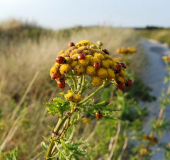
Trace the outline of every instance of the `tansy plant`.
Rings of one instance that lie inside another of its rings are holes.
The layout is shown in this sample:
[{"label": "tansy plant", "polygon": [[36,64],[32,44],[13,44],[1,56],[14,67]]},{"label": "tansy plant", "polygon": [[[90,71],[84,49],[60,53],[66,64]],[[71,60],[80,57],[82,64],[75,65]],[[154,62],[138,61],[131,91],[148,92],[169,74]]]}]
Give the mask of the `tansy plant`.
[{"label": "tansy plant", "polygon": [[136,52],[136,49],[132,47],[127,47],[129,48],[120,48],[116,50],[117,53],[127,55],[131,54]]},{"label": "tansy plant", "polygon": [[[73,141],[73,139],[76,122],[82,120],[86,114],[96,115],[96,119],[116,119],[112,116],[115,111],[120,110],[115,108],[110,108],[106,106],[106,102],[102,102],[95,104],[94,103],[91,98],[106,86],[110,84],[117,85],[118,89],[124,90],[125,88],[133,85],[133,81],[130,79],[126,79],[125,74],[126,64],[114,61],[107,49],[101,49],[102,42],[98,42],[97,45],[86,40],[83,40],[75,44],[72,41],[69,45],[69,48],[66,50],[61,50],[57,56],[56,61],[50,71],[51,79],[56,81],[59,88],[64,88],[66,84],[70,87],[66,94],[59,93],[64,96],[65,100],[58,98],[54,98],[51,103],[45,103],[49,114],[53,115],[58,116],[58,121],[56,125],[52,130],[52,134],[50,138],[45,140],[50,144],[46,144],[42,141],[41,145],[45,151],[45,156],[44,154],[46,160],[51,160],[55,158],[68,160],[77,159],[81,157],[90,159],[85,146],[87,146],[86,142],[81,140]],[[85,95],[85,91],[89,89],[93,92],[86,96]]]}]

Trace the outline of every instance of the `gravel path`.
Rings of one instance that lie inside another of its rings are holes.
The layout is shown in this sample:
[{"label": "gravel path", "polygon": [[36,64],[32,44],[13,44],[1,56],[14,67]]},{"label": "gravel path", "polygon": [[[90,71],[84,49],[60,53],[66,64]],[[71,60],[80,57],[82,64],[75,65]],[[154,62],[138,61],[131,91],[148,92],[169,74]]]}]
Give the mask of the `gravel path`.
[{"label": "gravel path", "polygon": [[[150,112],[150,115],[145,125],[146,126],[145,129],[144,128],[146,134],[149,134],[151,124],[149,124],[149,121],[154,119],[158,117],[160,104],[159,103],[159,97],[161,96],[162,90],[164,87],[166,91],[167,89],[167,85],[163,84],[164,78],[164,76],[166,72],[166,67],[164,61],[162,60],[162,56],[166,55],[170,55],[170,49],[165,45],[157,42],[153,40],[149,40],[141,39],[141,43],[143,46],[145,50],[146,55],[148,60],[148,64],[143,68],[145,69],[143,73],[142,74],[142,79],[146,85],[154,89],[149,93],[152,95],[156,97],[157,99],[156,101],[152,102],[148,102],[146,103],[140,102],[140,106],[145,107],[147,107]],[[158,149],[152,158],[154,160],[164,160],[164,153],[162,150]],[[161,140],[160,139],[158,140],[164,142],[162,141],[170,142],[170,134],[164,134]],[[168,118],[170,117],[170,107],[166,108],[165,112]]]}]

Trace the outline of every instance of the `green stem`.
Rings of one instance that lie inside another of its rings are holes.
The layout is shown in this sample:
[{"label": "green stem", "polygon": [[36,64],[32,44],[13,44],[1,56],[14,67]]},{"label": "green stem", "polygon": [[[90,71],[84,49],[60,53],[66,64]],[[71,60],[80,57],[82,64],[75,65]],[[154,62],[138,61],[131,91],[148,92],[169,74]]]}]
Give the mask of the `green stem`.
[{"label": "green stem", "polygon": [[79,82],[77,89],[80,90],[81,88],[83,77],[80,78],[78,84]]},{"label": "green stem", "polygon": [[74,85],[74,89],[77,90],[77,86],[76,81],[74,75],[71,75],[71,79],[72,79]]},{"label": "green stem", "polygon": [[87,87],[85,85],[86,75],[83,75],[83,78],[81,86],[81,94],[83,92],[85,87]]},{"label": "green stem", "polygon": [[[65,121],[66,121],[68,117],[64,117],[63,119],[60,118],[55,128],[54,129],[55,134],[52,135],[52,139],[53,138],[56,133],[57,135],[60,129],[63,125]],[[51,160],[51,158],[47,158],[52,156],[51,153],[51,152],[54,146],[54,144],[53,140],[51,140],[51,141],[48,148],[46,155],[46,158],[47,160]]]},{"label": "green stem", "polygon": [[69,80],[68,78],[67,83],[71,89],[72,92],[74,89],[73,85],[72,87],[72,82],[70,78]]},{"label": "green stem", "polygon": [[78,106],[81,105],[86,102],[97,93],[103,88],[105,87],[106,83],[106,81],[105,81],[102,86],[101,86],[95,91],[82,101],[79,103],[78,102]]},{"label": "green stem", "polygon": [[61,133],[60,139],[64,136],[66,132],[70,125],[70,118],[68,118],[66,122],[66,125],[64,129],[62,135]]}]

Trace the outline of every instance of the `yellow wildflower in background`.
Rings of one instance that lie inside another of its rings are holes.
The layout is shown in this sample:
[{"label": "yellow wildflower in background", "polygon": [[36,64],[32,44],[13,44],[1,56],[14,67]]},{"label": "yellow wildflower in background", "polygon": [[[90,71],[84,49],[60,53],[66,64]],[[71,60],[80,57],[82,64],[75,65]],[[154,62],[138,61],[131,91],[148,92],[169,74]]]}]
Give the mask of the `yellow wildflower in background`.
[{"label": "yellow wildflower in background", "polygon": [[83,123],[87,123],[91,121],[89,118],[85,118],[84,120],[83,118]]},{"label": "yellow wildflower in background", "polygon": [[168,56],[162,56],[162,59],[166,61],[170,62],[170,55]]},{"label": "yellow wildflower in background", "polygon": [[147,153],[149,151],[145,148],[141,148],[140,150],[140,154],[142,154],[142,155]]}]

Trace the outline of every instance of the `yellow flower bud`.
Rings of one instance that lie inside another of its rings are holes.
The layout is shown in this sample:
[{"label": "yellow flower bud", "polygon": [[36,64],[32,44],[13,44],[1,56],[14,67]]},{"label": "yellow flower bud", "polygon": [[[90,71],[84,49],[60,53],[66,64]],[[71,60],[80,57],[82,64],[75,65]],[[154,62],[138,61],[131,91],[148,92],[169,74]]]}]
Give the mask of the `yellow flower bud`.
[{"label": "yellow flower bud", "polygon": [[93,53],[89,50],[83,50],[82,53],[86,55],[91,55]]},{"label": "yellow flower bud", "polygon": [[106,59],[113,61],[113,58],[107,54],[103,55],[105,56],[105,60]]},{"label": "yellow flower bud", "polygon": [[96,43],[100,46],[102,46],[104,44],[100,41],[99,41]]},{"label": "yellow flower bud", "polygon": [[72,61],[70,65],[71,68],[73,69],[78,63],[78,61]]},{"label": "yellow flower bud", "polygon": [[81,101],[82,97],[80,94],[74,94],[73,96],[73,100],[71,100],[75,103],[77,103]]},{"label": "yellow flower bud", "polygon": [[74,60],[78,60],[78,55],[80,54],[75,54],[70,57]]},{"label": "yellow flower bud", "polygon": [[89,60],[87,59],[80,59],[79,58],[78,63],[84,66],[88,66],[89,64]]},{"label": "yellow flower bud", "polygon": [[115,78],[115,75],[114,70],[110,69],[107,69],[108,75],[109,76],[106,78],[111,79]]},{"label": "yellow flower bud", "polygon": [[88,40],[83,40],[77,43],[76,44],[75,46],[84,46],[90,43],[89,42]]},{"label": "yellow flower bud", "polygon": [[107,70],[103,68],[100,68],[97,72],[97,76],[103,79],[103,78],[107,78],[108,74]]},{"label": "yellow flower bud", "polygon": [[58,72],[58,67],[54,66],[50,69],[50,76],[54,73]]},{"label": "yellow flower bud", "polygon": [[118,77],[116,77],[116,81],[124,82],[125,84],[126,80],[126,79],[120,76]]},{"label": "yellow flower bud", "polygon": [[121,69],[120,73],[118,74],[122,77],[125,77],[125,73],[124,69]]},{"label": "yellow flower bud", "polygon": [[65,56],[65,57],[69,57],[71,52],[71,50],[67,50],[64,52]]},{"label": "yellow flower bud", "polygon": [[82,46],[78,48],[78,50],[80,53],[85,50],[89,50],[88,49],[86,46]]},{"label": "yellow flower bud", "polygon": [[83,123],[87,123],[91,121],[90,119],[86,118],[84,120],[83,118]]},{"label": "yellow flower bud", "polygon": [[96,74],[96,69],[92,66],[88,66],[86,69],[86,74],[90,76],[95,76]]},{"label": "yellow flower bud", "polygon": [[69,57],[65,57],[65,59],[68,65],[69,64],[73,61],[73,59]]},{"label": "yellow flower bud", "polygon": [[96,76],[92,78],[92,82],[93,86],[98,87],[102,85],[103,84],[103,80],[100,78]]},{"label": "yellow flower bud", "polygon": [[90,59],[94,56],[90,55],[86,55],[86,60],[87,58],[90,62]]},{"label": "yellow flower bud", "polygon": [[67,101],[72,101],[73,99],[74,94],[71,92],[68,93],[64,95],[66,96],[64,96]]},{"label": "yellow flower bud", "polygon": [[105,58],[103,54],[99,53],[95,52],[97,53],[94,53],[94,57],[95,57],[101,60],[104,60]]},{"label": "yellow flower bud", "polygon": [[101,60],[99,58],[93,57],[90,59],[90,64],[92,65],[96,62],[102,63],[101,62]]},{"label": "yellow flower bud", "polygon": [[145,148],[141,148],[140,150],[140,154],[142,154],[142,155],[147,153],[149,151]]},{"label": "yellow flower bud", "polygon": [[62,64],[60,67],[60,73],[62,74],[66,74],[70,72],[71,70],[71,66],[70,68],[69,64]]},{"label": "yellow flower bud", "polygon": [[107,60],[103,60],[102,59],[101,66],[106,69],[110,68],[110,66]]},{"label": "yellow flower bud", "polygon": [[74,71],[75,75],[80,76],[82,76],[85,72],[85,67],[82,65],[76,65],[74,69]]}]

